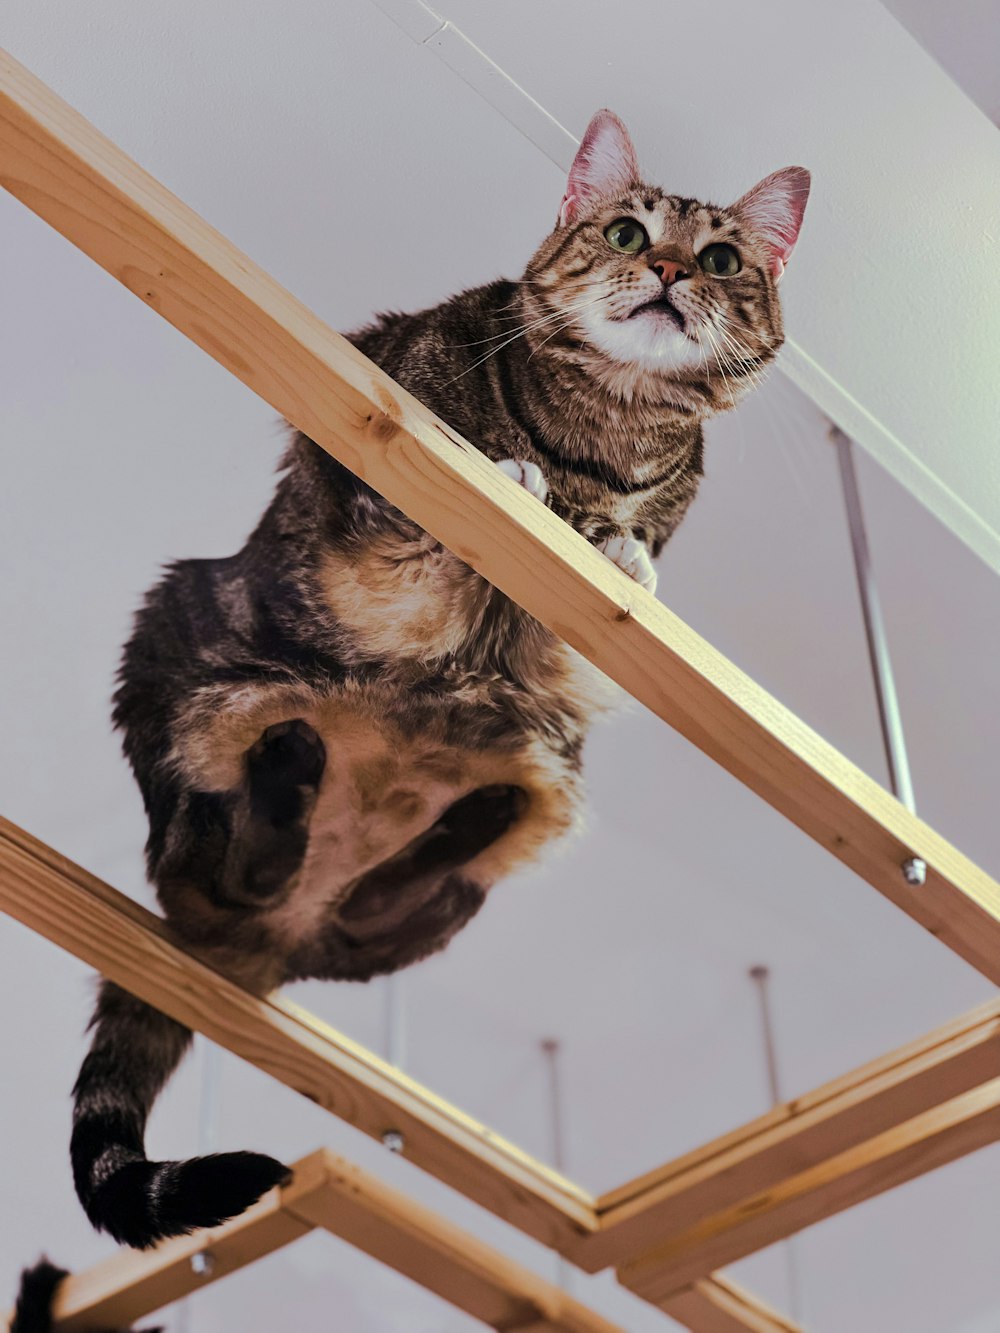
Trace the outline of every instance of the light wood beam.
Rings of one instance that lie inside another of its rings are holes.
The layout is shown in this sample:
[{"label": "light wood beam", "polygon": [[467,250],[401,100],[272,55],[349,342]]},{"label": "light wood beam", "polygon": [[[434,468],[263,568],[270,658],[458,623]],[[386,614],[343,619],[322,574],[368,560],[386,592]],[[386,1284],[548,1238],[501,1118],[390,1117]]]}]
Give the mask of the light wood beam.
[{"label": "light wood beam", "polygon": [[[211,1231],[169,1241],[150,1252],[122,1251],[89,1271],[67,1278],[58,1292],[54,1310],[54,1333],[85,1333],[87,1329],[125,1326],[228,1275],[319,1228],[344,1240],[495,1329],[525,1332],[533,1326],[556,1333],[623,1333],[620,1328],[566,1295],[563,1291],[372,1176],[324,1149],[296,1163],[293,1182],[283,1190],[274,1190],[241,1217]],[[191,1261],[195,1255],[209,1256],[211,1266],[203,1276],[194,1271]]]},{"label": "light wood beam", "polygon": [[[244,1215],[216,1229],[168,1241],[148,1253],[123,1250],[89,1271],[70,1276],[58,1290],[54,1308],[54,1333],[85,1333],[89,1328],[124,1327],[252,1263],[318,1228],[326,1231],[399,1272],[490,1327],[510,1333],[623,1333],[619,1327],[568,1296],[566,1292],[339,1156],[322,1149],[295,1163],[293,1180],[286,1188],[273,1190]],[[695,1333],[798,1333],[797,1329],[725,1279],[713,1279],[675,1297],[666,1312]],[[192,1268],[193,1257],[208,1256],[211,1266],[202,1274]]]},{"label": "light wood beam", "polygon": [[[1000,982],[1000,887],[639,587],[348,344],[9,56],[0,56],[0,183],[279,411],[708,754],[994,982]],[[911,855],[928,863],[926,884],[908,886],[899,867]]]},{"label": "light wood beam", "polygon": [[[404,1132],[405,1156],[481,1205],[559,1252],[570,1254],[579,1238],[598,1225],[593,1198],[309,1014],[281,998],[256,998],[170,943],[158,918],[5,819],[0,819],[0,909],[184,1024],[200,1032],[368,1134],[379,1138],[390,1128]],[[296,1168],[296,1177],[286,1196],[290,1209],[277,1208],[275,1191],[217,1233],[173,1241],[153,1256],[127,1253],[66,1285],[59,1309],[65,1320],[87,1320],[95,1309],[111,1315],[106,1304],[123,1285],[130,1285],[143,1308],[128,1306],[130,1320],[181,1294],[205,1281],[191,1282],[190,1257],[210,1244],[219,1261],[213,1276],[223,1275],[260,1254],[297,1238],[315,1201],[316,1173],[321,1168],[326,1189],[328,1158],[312,1156]],[[691,1309],[709,1311],[719,1302],[716,1277],[700,1281]],[[339,1216],[350,1218],[350,1188],[339,1188]],[[691,1322],[694,1333],[714,1333],[714,1324]],[[325,1203],[327,1221],[335,1216],[335,1204]],[[66,1322],[67,1333],[86,1324]]]},{"label": "light wood beam", "polygon": [[[236,1271],[308,1234],[314,1227],[291,1211],[294,1204],[325,1188],[327,1172],[326,1154],[321,1151],[295,1163],[293,1180],[287,1187],[270,1191],[244,1214],[221,1227],[166,1241],[151,1251],[121,1250],[93,1268],[67,1278],[59,1287],[53,1309],[54,1333],[85,1333],[94,1329],[121,1328]],[[211,1256],[211,1268],[203,1274],[196,1272],[191,1260],[205,1253]]]},{"label": "light wood beam", "polygon": [[404,1156],[528,1234],[558,1250],[596,1225],[592,1196],[288,1000],[256,997],[170,943],[160,919],[8,821],[0,819],[0,909],[98,970],[136,996],[204,1035],[374,1138],[394,1129],[404,1135]]},{"label": "light wood beam", "polygon": [[622,1333],[618,1327],[571,1298],[562,1290],[357,1167],[328,1153],[326,1188],[299,1197],[290,1207],[295,1216],[340,1238],[410,1278],[495,1329],[525,1331],[533,1327],[559,1333]]},{"label": "light wood beam", "polygon": [[719,1274],[709,1282],[699,1282],[658,1303],[660,1309],[693,1333],[803,1333],[802,1329],[734,1283]]},{"label": "light wood beam", "polygon": [[808,1226],[976,1150],[1000,1137],[1000,1081],[999,1077],[880,1134],[862,1144],[787,1179],[694,1226],[618,1269],[619,1281],[645,1299],[666,1309],[663,1302],[713,1269],[764,1248]]},{"label": "light wood beam", "polygon": [[683,1233],[710,1217],[732,1213],[748,1198],[778,1188],[791,1177],[1000,1075],[1000,1001],[991,1001],[913,1042],[865,1065],[601,1197],[597,1202],[600,1231],[578,1243],[573,1259],[590,1271],[621,1262]]}]

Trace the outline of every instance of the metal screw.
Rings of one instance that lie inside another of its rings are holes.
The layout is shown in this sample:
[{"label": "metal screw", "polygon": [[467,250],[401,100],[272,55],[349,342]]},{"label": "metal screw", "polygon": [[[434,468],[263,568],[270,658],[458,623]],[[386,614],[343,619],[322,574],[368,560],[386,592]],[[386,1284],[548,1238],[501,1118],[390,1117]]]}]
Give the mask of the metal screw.
[{"label": "metal screw", "polygon": [[403,1152],[405,1145],[405,1140],[403,1135],[400,1131],[391,1130],[384,1133],[381,1140],[384,1146],[392,1153],[399,1154]]},{"label": "metal screw", "polygon": [[191,1261],[191,1267],[196,1276],[208,1278],[213,1273],[215,1266],[215,1261],[214,1257],[210,1251],[201,1251],[192,1256]]},{"label": "metal screw", "polygon": [[922,886],[926,883],[927,863],[922,858],[909,857],[902,864],[903,877],[910,886]]}]

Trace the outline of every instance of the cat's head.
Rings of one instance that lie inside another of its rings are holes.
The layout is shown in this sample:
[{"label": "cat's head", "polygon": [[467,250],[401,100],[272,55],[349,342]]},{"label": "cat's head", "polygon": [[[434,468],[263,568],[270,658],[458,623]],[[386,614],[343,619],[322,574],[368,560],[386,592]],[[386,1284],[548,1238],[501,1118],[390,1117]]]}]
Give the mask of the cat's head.
[{"label": "cat's head", "polygon": [[711,395],[708,410],[730,407],[780,349],[784,335],[777,286],[797,240],[809,192],[810,175],[803,167],[789,167],[771,174],[727,208],[669,194],[643,181],[630,135],[618,117],[604,109],[592,118],[572,165],[555,229],[535,254],[524,274],[532,293],[551,320],[534,330],[530,340],[539,348],[557,327],[562,335],[552,341],[569,350],[578,339],[605,381],[628,395],[644,382],[663,380]]}]

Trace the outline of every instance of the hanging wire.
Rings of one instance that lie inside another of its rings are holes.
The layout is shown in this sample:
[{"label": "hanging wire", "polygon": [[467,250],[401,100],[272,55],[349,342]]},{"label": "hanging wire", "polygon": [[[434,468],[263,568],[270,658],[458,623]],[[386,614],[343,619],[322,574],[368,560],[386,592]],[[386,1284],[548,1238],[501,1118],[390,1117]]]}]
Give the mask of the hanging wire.
[{"label": "hanging wire", "polygon": [[[199,1156],[217,1151],[219,1140],[221,1067],[221,1052],[214,1043],[200,1038],[201,1054],[197,1149]],[[179,1303],[175,1333],[193,1333],[193,1301],[189,1298]],[[200,1276],[209,1276],[213,1265],[211,1253],[205,1252],[194,1255],[191,1262],[193,1270]]]},{"label": "hanging wire", "polygon": [[[766,965],[759,964],[749,968],[749,974],[758,992],[762,1035],[768,1086],[772,1105],[777,1106],[783,1102],[769,992],[770,970]],[[797,1248],[793,1239],[789,1238],[782,1245],[785,1260],[788,1295],[787,1306],[791,1318],[797,1323],[801,1322],[802,1314],[801,1290]]]},{"label": "hanging wire", "polygon": [[406,1021],[404,997],[404,978],[396,972],[386,978],[384,990],[384,1048],[386,1061],[402,1071],[406,1062]]},{"label": "hanging wire", "polygon": [[[566,1170],[565,1151],[565,1131],[562,1089],[561,1044],[556,1038],[545,1038],[539,1043],[547,1065],[550,1133],[550,1161],[557,1171],[564,1175]],[[561,1255],[556,1257],[556,1280],[561,1287],[568,1292],[571,1285],[571,1267]]]}]

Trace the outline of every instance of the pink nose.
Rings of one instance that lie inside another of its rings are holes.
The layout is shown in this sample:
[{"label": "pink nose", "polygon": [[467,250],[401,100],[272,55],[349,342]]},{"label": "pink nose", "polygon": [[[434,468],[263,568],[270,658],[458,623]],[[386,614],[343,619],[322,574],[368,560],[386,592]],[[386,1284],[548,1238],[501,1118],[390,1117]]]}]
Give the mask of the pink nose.
[{"label": "pink nose", "polygon": [[661,260],[654,260],[650,265],[651,269],[656,272],[666,286],[690,276],[677,261]]}]

